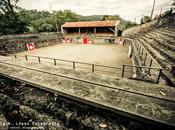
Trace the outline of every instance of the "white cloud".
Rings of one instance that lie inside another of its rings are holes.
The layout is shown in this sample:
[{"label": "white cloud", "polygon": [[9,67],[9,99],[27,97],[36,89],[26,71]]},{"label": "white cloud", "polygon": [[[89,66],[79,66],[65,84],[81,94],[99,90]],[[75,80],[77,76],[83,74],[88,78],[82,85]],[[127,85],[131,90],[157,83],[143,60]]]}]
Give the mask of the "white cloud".
[{"label": "white cloud", "polygon": [[[24,8],[27,9],[47,10],[50,10],[50,7],[51,7],[52,10],[59,10],[70,9],[75,12],[82,15],[92,15],[96,14],[100,15],[109,14],[113,15],[118,14],[122,17],[126,19],[131,20],[133,21],[135,18],[136,16],[139,20],[142,15],[142,13],[145,15],[150,15],[153,3],[153,0],[20,0],[19,5]],[[173,0],[156,0],[156,2],[155,15],[160,12],[160,9],[163,8],[163,12],[164,11],[170,8],[172,3],[173,3]],[[49,7],[50,4],[51,6]]]}]

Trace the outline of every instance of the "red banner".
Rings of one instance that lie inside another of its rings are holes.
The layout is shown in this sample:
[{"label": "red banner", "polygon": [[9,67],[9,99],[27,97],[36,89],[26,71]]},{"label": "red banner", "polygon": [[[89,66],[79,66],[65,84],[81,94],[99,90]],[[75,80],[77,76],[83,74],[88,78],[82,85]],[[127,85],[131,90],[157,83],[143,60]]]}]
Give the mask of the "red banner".
[{"label": "red banner", "polygon": [[34,43],[28,43],[30,44],[26,44],[28,51],[32,51],[35,50],[35,46]]}]

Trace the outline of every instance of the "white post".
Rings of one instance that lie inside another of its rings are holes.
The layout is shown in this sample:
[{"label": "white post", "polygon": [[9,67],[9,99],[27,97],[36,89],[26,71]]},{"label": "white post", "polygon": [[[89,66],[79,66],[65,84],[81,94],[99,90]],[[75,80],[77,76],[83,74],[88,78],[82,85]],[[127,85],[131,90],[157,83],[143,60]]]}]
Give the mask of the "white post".
[{"label": "white post", "polygon": [[64,30],[62,25],[61,28],[61,33],[64,34]]},{"label": "white post", "polygon": [[96,36],[96,28],[94,28],[94,33]]},{"label": "white post", "polygon": [[79,35],[81,35],[81,29],[79,27]]}]

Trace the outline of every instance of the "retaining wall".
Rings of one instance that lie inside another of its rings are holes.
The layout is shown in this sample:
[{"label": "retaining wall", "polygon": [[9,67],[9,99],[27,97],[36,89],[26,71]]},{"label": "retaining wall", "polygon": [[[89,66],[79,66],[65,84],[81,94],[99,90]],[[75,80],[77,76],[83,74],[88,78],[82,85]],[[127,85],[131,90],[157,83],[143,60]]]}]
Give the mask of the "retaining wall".
[{"label": "retaining wall", "polygon": [[60,38],[61,40],[60,36],[54,33],[42,33],[40,34],[32,34],[28,35],[30,34],[24,35],[14,35],[4,36],[0,37],[0,55],[5,55],[12,54],[24,51],[28,50],[27,49],[26,44],[30,43],[34,43],[35,44],[35,48],[39,48],[48,46],[53,45],[60,43]]}]

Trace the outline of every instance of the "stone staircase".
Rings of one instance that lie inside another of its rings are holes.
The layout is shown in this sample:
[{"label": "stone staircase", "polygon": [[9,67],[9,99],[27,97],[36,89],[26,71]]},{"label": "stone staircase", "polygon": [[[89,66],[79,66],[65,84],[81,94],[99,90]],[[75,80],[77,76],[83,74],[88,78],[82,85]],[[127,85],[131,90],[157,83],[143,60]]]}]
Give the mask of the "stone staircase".
[{"label": "stone staircase", "polygon": [[[156,21],[150,23],[151,25],[152,26],[147,26],[150,24],[148,23],[144,26],[145,25],[141,25],[140,27],[140,31],[139,32],[139,27],[135,27],[137,33],[134,32],[134,28],[132,28],[130,32],[130,30],[127,30],[124,36],[130,37],[133,39],[134,43],[138,44],[143,45],[146,49],[157,62],[162,67],[164,71],[163,72],[164,76],[162,77],[166,77],[169,83],[169,85],[175,86],[175,23],[171,21],[170,22],[167,20],[172,19],[170,20],[174,19],[175,21],[175,14],[172,14],[174,15],[168,17],[167,19],[165,18],[160,19],[160,21],[158,21],[157,20],[157,24],[153,25],[152,23],[156,23],[156,22]],[[164,22],[161,22],[165,24],[158,24],[161,20],[163,21],[169,22],[168,24]],[[147,30],[145,26],[150,27]],[[145,31],[142,30],[144,29]]]}]

